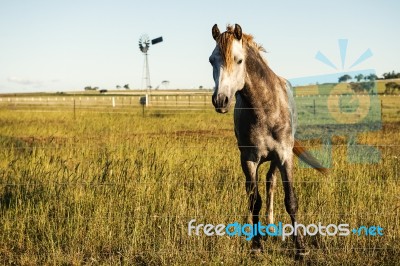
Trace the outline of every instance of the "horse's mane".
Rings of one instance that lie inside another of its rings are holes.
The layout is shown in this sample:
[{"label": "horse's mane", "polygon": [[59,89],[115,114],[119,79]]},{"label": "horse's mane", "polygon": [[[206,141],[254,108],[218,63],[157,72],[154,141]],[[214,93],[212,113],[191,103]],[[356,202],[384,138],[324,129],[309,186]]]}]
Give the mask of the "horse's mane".
[{"label": "horse's mane", "polygon": [[[251,73],[255,73],[265,82],[269,88],[274,88],[277,83],[284,87],[283,85],[285,82],[270,69],[265,58],[259,52],[266,52],[263,46],[255,42],[253,36],[249,34],[242,33],[243,46],[246,47],[247,58],[246,64],[248,69]],[[234,33],[234,27],[228,24],[227,29],[224,33],[220,34],[216,41],[219,47],[222,58],[228,71],[231,69],[234,63],[233,56],[231,55],[232,49],[232,43],[235,38]]]},{"label": "horse's mane", "polygon": [[[233,64],[233,58],[231,55],[231,50],[232,52],[231,46],[234,39],[235,38],[234,33],[234,28],[232,25],[228,25],[225,32],[219,35],[219,36],[216,40],[220,50],[221,55],[227,69],[231,69],[231,67]],[[252,35],[243,33],[242,36],[242,40],[244,45],[255,49],[259,51],[266,52],[262,45],[255,43]]]}]

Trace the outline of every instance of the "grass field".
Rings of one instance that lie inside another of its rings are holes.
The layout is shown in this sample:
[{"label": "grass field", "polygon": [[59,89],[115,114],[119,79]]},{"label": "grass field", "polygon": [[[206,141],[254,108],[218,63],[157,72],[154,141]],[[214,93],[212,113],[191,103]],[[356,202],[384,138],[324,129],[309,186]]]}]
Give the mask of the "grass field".
[{"label": "grass field", "polygon": [[[255,258],[249,255],[250,243],[242,237],[188,236],[187,225],[192,218],[198,222],[215,224],[247,221],[247,199],[233,129],[233,114],[221,115],[212,110],[210,100],[204,105],[203,98],[198,98],[198,105],[175,108],[164,106],[147,108],[143,117],[141,107],[121,103],[119,99],[115,108],[111,108],[111,99],[107,98],[105,105],[82,105],[86,98],[81,98],[80,106],[76,97],[74,113],[71,103],[62,104],[26,100],[23,104],[3,97],[0,111],[0,263],[7,265],[193,265],[237,265],[241,264],[270,265],[293,265],[294,242],[271,238],[264,242],[265,253]],[[295,187],[300,204],[299,221],[304,224],[317,223],[347,223],[351,226],[382,226],[385,236],[355,236],[339,237],[307,236],[305,240],[310,253],[304,262],[313,265],[396,265],[400,260],[400,185],[399,181],[400,151],[400,96],[380,97],[382,109],[382,129],[374,131],[357,133],[358,143],[375,146],[382,155],[378,164],[351,164],[346,160],[349,136],[341,135],[332,137],[332,167],[330,176],[323,176],[308,168],[295,167]],[[290,223],[284,207],[282,183],[278,182],[275,204],[275,220]],[[260,168],[260,189],[265,200],[265,177],[267,164]],[[306,106],[313,113],[313,98],[296,98],[298,104]],[[309,148],[319,148],[320,139],[304,141]]]}]

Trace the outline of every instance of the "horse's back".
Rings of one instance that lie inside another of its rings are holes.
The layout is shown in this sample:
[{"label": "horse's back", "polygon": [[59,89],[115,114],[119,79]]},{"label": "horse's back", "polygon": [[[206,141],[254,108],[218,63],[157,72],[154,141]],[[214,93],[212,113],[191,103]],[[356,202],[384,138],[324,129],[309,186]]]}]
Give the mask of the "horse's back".
[{"label": "horse's back", "polygon": [[290,82],[286,80],[285,79],[286,85],[286,91],[288,98],[288,106],[290,114],[292,133],[293,138],[294,136],[296,131],[297,125],[297,115],[296,104],[294,98],[293,92],[293,88]]}]

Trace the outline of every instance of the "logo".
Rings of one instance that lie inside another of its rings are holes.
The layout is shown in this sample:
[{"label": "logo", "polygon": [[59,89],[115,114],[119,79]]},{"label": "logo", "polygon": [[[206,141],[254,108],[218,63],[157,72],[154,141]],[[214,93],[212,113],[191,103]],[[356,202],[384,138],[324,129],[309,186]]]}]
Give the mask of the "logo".
[{"label": "logo", "polygon": [[[351,70],[373,56],[371,49],[365,50],[355,61],[350,64],[349,70],[345,71],[348,42],[348,39],[339,39],[338,42],[340,54],[341,70],[337,73],[296,78],[289,80],[295,88],[293,93],[296,97],[296,101],[298,116],[298,126],[295,137],[300,140],[320,139],[322,144],[319,148],[310,150],[321,162],[327,168],[331,167],[332,149],[332,137],[337,136],[346,137],[348,143],[347,147],[347,163],[379,163],[381,156],[380,151],[372,146],[359,144],[357,138],[359,133],[381,130],[381,103],[378,96],[375,69]],[[337,66],[319,50],[314,58],[337,71]],[[304,163],[300,162],[302,167],[307,167]]]},{"label": "logo", "polygon": [[284,224],[281,222],[274,224],[263,225],[260,221],[256,224],[247,224],[249,223],[242,224],[238,222],[230,223],[226,225],[222,224],[215,225],[211,224],[195,224],[197,220],[193,219],[188,222],[188,235],[190,236],[194,235],[199,236],[203,234],[207,236],[224,236],[226,235],[230,237],[239,236],[245,236],[246,241],[250,241],[254,236],[264,236],[281,237],[282,241],[285,241],[289,236],[301,234],[313,236],[318,234],[324,236],[348,236],[351,234],[359,236],[383,236],[383,228],[379,226],[361,226],[357,228],[349,229],[350,228],[349,224],[338,224],[340,225],[330,224],[325,226],[321,223],[304,225],[296,222],[294,225],[290,224]]}]

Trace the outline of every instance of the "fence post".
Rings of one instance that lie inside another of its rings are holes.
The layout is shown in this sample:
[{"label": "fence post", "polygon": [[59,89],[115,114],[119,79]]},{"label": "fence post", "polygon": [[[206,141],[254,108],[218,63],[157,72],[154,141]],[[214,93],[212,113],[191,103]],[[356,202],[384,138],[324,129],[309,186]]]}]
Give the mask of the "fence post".
[{"label": "fence post", "polygon": [[313,99],[313,113],[315,117],[316,111],[316,106],[315,99]]}]

